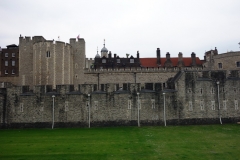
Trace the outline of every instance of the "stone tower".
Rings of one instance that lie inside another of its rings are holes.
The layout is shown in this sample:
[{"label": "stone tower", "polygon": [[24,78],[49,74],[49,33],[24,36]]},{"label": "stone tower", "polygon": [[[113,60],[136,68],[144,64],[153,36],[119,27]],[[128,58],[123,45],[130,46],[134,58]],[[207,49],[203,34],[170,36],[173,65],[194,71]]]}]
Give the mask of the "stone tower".
[{"label": "stone tower", "polygon": [[73,83],[75,87],[75,89],[77,88],[78,84],[84,83],[84,76],[85,60],[86,56],[85,55],[85,40],[83,38],[79,38],[76,40],[75,38],[71,38],[70,40],[70,44],[72,47],[73,63],[72,62],[73,66],[72,74],[73,76]]}]

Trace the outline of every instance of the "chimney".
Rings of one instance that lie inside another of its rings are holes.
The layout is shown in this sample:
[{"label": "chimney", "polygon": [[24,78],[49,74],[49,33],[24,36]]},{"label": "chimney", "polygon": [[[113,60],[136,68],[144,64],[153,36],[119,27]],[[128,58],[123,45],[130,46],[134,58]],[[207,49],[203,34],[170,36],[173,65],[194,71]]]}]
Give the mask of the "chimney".
[{"label": "chimney", "polygon": [[184,65],[182,54],[183,53],[179,52],[178,57],[178,67],[183,67]]},{"label": "chimney", "polygon": [[137,51],[137,59],[139,59],[139,51]]},{"label": "chimney", "polygon": [[111,51],[109,51],[108,58],[111,58]]},{"label": "chimney", "polygon": [[192,62],[192,66],[196,66],[196,55],[193,51],[191,55]]},{"label": "chimney", "polygon": [[167,61],[170,60],[170,53],[168,52],[167,51],[166,58]]},{"label": "chimney", "polygon": [[114,54],[114,59],[116,59],[116,54]]},{"label": "chimney", "polygon": [[156,50],[157,54],[157,64],[160,65],[161,65],[160,56],[160,48],[157,48],[157,52]]},{"label": "chimney", "polygon": [[178,61],[182,61],[182,54],[183,53],[179,52],[178,57]]},{"label": "chimney", "polygon": [[214,55],[218,55],[218,51],[216,47],[215,48]]},{"label": "chimney", "polygon": [[164,64],[165,67],[172,67],[172,63],[170,57],[170,53],[168,51],[166,55],[166,60]]}]

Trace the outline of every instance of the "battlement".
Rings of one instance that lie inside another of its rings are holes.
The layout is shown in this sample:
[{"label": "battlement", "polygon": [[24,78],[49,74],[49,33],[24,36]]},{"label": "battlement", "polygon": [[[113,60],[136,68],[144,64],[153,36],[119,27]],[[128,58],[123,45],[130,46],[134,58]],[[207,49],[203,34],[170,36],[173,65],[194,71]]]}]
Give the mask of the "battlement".
[{"label": "battlement", "polygon": [[127,68],[115,68],[101,69],[97,69],[85,68],[84,73],[106,73],[112,73],[117,72],[115,73],[122,72],[126,72],[124,73],[131,72],[170,72],[187,71],[201,71],[204,69],[201,67],[181,67],[183,68],[173,67],[169,68],[165,67],[160,67],[156,68],[152,67],[153,68],[147,67],[146,68],[140,67],[131,67],[133,68],[127,67],[129,68],[125,67]]},{"label": "battlement", "polygon": [[84,43],[82,42],[86,43],[85,42],[84,38],[70,38],[70,44],[75,43]]},{"label": "battlement", "polygon": [[229,52],[221,54],[216,55],[215,54],[214,59],[218,59],[223,58],[236,56],[240,56],[240,52],[238,51],[234,52]]},{"label": "battlement", "polygon": [[62,46],[66,46],[64,47],[70,46],[70,47],[72,46],[68,43],[63,42],[61,41],[47,40],[43,42],[37,42],[33,45],[38,45],[39,46],[49,44],[51,47],[51,45]]}]

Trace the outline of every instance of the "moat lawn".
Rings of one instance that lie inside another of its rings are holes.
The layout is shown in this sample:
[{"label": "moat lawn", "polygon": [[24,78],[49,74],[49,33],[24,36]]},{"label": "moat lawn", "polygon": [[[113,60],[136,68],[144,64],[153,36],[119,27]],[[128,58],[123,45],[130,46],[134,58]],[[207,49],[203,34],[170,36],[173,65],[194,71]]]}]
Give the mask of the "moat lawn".
[{"label": "moat lawn", "polygon": [[240,125],[234,124],[226,125],[207,125],[185,126],[170,126],[164,127],[160,126],[148,127],[129,127],[95,128],[52,129],[8,129],[0,130],[0,159],[36,160],[45,159],[49,160],[54,159],[60,160],[65,159],[121,159],[146,159],[150,160],[155,159],[200,159],[204,160],[209,159],[222,159],[235,160],[240,159]]}]

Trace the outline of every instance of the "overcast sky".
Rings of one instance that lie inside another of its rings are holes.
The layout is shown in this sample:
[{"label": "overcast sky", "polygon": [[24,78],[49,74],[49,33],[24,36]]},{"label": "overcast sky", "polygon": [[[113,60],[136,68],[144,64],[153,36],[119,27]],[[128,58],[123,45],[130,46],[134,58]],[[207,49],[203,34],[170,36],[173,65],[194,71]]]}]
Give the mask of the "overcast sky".
[{"label": "overcast sky", "polygon": [[0,30],[0,46],[3,48],[10,44],[18,44],[19,35],[26,36],[36,36],[41,35],[48,40],[57,39],[59,35],[61,41],[68,43],[70,38],[76,38],[80,33],[80,38],[84,38],[86,43],[86,56],[90,58],[95,57],[98,46],[99,52],[103,46],[103,40],[106,39],[106,48],[114,54],[115,53],[121,57],[125,57],[127,53],[135,57],[138,50],[141,57],[156,57],[156,48],[161,48],[161,56],[165,57],[166,52],[170,52],[171,57],[177,57],[178,53],[182,52],[184,57],[190,57],[191,53],[195,52],[202,60],[205,52],[217,46],[219,53],[224,53],[228,51],[239,51],[240,33],[240,0],[66,0],[0,0],[0,13],[1,17]]}]

